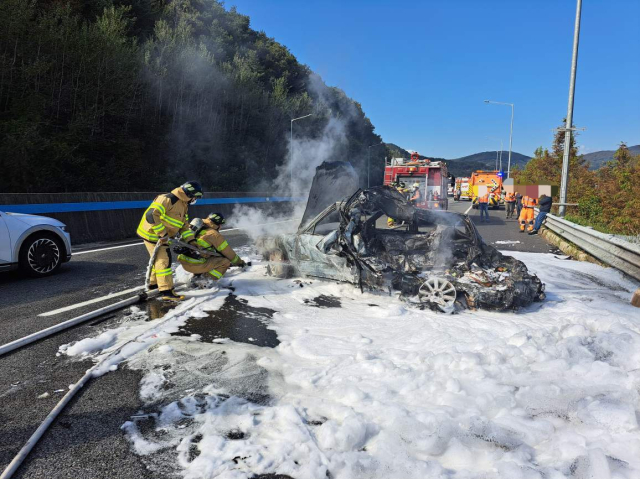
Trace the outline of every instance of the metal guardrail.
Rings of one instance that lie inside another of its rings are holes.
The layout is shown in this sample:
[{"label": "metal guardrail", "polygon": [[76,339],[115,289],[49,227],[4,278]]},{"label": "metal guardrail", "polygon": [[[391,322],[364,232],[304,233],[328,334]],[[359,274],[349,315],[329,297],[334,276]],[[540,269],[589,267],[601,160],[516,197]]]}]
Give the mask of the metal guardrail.
[{"label": "metal guardrail", "polygon": [[581,226],[556,216],[548,214],[546,218],[545,226],[555,233],[576,245],[599,260],[619,270],[640,281],[640,245],[625,240],[615,235],[602,233],[587,227]]}]

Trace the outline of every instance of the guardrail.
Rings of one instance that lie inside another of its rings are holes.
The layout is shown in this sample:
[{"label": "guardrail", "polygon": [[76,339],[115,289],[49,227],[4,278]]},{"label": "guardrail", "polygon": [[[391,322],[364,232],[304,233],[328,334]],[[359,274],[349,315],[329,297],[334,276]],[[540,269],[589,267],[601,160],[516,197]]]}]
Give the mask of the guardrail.
[{"label": "guardrail", "polygon": [[640,245],[625,240],[615,235],[602,233],[587,227],[581,226],[554,215],[548,214],[546,218],[545,226],[558,235],[573,243],[597,259],[619,270],[640,281]]}]

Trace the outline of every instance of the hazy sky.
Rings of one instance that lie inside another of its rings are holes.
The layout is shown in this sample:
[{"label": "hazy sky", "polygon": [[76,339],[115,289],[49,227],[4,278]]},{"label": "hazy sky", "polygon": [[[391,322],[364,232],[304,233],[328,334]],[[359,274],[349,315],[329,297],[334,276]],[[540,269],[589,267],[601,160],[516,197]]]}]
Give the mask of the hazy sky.
[{"label": "hazy sky", "polygon": [[[384,0],[227,0],[227,6],[236,5],[239,12],[250,16],[252,28],[263,31],[288,47],[297,58],[322,76],[328,85],[340,87],[360,104],[384,140],[427,155],[451,158],[498,148],[499,140],[487,140],[487,136],[503,140],[508,150],[510,107],[483,104],[484,99],[515,103],[513,150],[530,156],[538,145],[550,146],[553,132],[566,114],[576,0],[450,0],[428,1]],[[574,115],[574,125],[587,128],[577,140],[585,152],[616,148],[621,139],[631,145],[640,144],[640,0],[584,0]]]}]

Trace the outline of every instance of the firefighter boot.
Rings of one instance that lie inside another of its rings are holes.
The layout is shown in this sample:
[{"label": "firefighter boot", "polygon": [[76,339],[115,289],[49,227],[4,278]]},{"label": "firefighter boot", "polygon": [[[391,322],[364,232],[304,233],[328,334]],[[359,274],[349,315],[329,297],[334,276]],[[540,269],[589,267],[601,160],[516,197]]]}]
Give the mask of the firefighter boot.
[{"label": "firefighter boot", "polygon": [[185,297],[182,295],[177,295],[174,290],[168,290],[164,291],[160,291],[160,299],[163,301],[167,301],[178,302],[184,300]]}]

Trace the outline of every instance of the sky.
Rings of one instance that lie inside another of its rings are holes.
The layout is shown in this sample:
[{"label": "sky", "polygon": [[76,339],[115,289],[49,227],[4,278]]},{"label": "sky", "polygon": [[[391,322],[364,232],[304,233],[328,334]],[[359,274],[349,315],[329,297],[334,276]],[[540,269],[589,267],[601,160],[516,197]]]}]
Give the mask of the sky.
[{"label": "sky", "polygon": [[[352,98],[360,103],[383,140],[434,157],[455,158],[478,152],[500,149],[500,139],[508,151],[511,107],[483,103],[485,99],[515,104],[513,150],[530,156],[538,146],[550,147],[554,130],[566,117],[576,5],[576,0],[451,0],[429,1],[387,0],[227,0],[226,5],[250,17],[252,26],[288,47],[297,58],[321,76],[328,85],[341,88]],[[640,144],[640,0],[584,0],[583,5],[574,113],[574,125],[587,128],[577,139],[583,153],[615,149],[622,140],[630,146]]]}]

